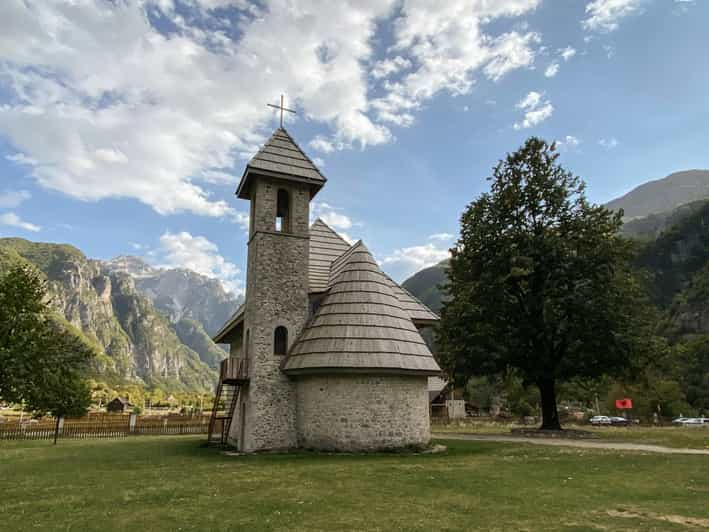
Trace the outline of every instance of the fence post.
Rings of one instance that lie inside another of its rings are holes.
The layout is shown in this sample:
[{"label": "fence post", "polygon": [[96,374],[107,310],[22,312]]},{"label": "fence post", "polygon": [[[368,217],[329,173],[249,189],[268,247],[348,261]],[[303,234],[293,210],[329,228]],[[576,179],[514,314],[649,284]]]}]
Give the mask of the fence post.
[{"label": "fence post", "polygon": [[129,416],[129,433],[133,433],[135,430],[136,422],[137,418],[137,414],[133,413],[132,412]]}]

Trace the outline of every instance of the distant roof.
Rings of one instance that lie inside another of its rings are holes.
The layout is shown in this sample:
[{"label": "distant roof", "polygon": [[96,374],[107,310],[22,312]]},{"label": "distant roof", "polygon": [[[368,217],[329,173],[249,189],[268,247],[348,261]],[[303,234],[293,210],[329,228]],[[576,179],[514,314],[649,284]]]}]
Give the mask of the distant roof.
[{"label": "distant roof", "polygon": [[117,401],[124,405],[125,406],[133,406],[133,404],[131,403],[125,398],[119,396],[113,399],[114,400],[109,401],[109,404],[113,402]]},{"label": "distant roof", "polygon": [[311,184],[311,198],[325,184],[326,179],[312,161],[300,148],[284,128],[277,128],[270,138],[248,163],[236,192],[237,197],[244,199],[249,199],[249,184],[251,175],[255,173],[275,177],[282,179],[304,182]]},{"label": "distant roof", "polygon": [[296,340],[282,365],[283,372],[291,374],[341,371],[354,372],[386,372],[436,375],[440,373],[439,367],[408,313],[403,309],[391,286],[391,281],[381,270],[364,244],[360,241],[331,264],[329,289],[313,317]]}]

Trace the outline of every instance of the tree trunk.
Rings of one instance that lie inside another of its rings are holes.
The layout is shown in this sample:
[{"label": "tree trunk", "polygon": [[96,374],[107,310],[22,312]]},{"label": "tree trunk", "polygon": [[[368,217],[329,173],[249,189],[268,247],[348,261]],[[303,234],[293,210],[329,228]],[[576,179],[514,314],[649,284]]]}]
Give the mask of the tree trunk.
[{"label": "tree trunk", "polygon": [[545,430],[561,430],[561,428],[556,400],[555,381],[553,378],[546,378],[540,380],[537,384],[540,391],[542,410],[542,424],[540,429]]},{"label": "tree trunk", "polygon": [[54,445],[56,445],[59,431],[60,417],[61,416],[56,416],[56,420],[54,436]]}]

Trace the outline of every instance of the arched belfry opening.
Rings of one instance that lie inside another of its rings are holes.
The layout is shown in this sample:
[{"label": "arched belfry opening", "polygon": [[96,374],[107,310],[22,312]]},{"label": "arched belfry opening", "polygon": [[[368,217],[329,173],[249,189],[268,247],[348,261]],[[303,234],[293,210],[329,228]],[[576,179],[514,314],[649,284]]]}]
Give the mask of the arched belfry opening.
[{"label": "arched belfry opening", "polygon": [[278,189],[277,194],[276,224],[276,231],[283,232],[290,232],[290,197],[288,191],[284,189]]},{"label": "arched belfry opening", "polygon": [[274,332],[274,354],[284,356],[287,354],[288,342],[288,332],[286,327],[282,326],[277,326]]}]

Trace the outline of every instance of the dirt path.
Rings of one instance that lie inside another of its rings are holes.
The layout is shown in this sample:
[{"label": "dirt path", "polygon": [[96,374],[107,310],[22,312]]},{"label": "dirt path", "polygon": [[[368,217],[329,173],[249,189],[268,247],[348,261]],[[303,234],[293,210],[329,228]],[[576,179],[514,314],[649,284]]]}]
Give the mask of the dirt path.
[{"label": "dirt path", "polygon": [[511,442],[518,443],[528,443],[540,445],[611,450],[649,452],[667,454],[709,455],[709,450],[681,448],[675,448],[656,445],[604,441],[600,440],[584,440],[536,438],[506,435],[486,434],[438,433],[433,432],[432,437],[438,439],[453,439],[477,441]]}]

